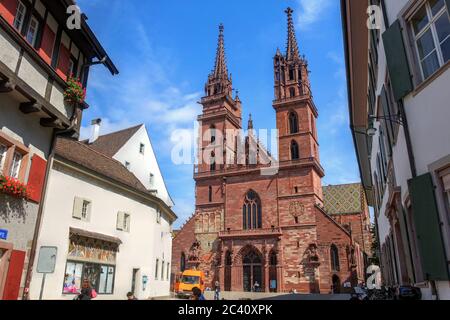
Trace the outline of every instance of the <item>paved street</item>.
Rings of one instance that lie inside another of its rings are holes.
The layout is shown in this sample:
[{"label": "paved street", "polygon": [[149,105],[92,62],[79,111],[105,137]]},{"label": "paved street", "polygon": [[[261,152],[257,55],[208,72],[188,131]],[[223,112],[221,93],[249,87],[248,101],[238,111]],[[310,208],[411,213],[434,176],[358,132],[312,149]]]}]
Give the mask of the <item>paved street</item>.
[{"label": "paved street", "polygon": [[[324,295],[314,294],[305,294],[267,293],[259,293],[237,292],[222,292],[220,298],[227,300],[280,300],[295,301],[299,300],[306,301],[314,301],[318,300],[323,301],[342,301],[349,300],[351,296],[347,294]],[[214,292],[205,292],[205,298],[208,300],[214,300]],[[165,300],[183,300],[172,296],[164,299]]]}]

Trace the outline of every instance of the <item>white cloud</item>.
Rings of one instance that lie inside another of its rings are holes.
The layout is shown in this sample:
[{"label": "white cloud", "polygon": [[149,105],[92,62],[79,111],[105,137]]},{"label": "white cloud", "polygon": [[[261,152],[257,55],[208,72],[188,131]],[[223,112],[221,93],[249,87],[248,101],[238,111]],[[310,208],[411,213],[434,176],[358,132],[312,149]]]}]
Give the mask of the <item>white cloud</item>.
[{"label": "white cloud", "polygon": [[334,0],[298,0],[299,7],[298,20],[298,27],[302,30],[306,30],[310,28],[313,24],[320,20],[325,13],[325,11]]}]

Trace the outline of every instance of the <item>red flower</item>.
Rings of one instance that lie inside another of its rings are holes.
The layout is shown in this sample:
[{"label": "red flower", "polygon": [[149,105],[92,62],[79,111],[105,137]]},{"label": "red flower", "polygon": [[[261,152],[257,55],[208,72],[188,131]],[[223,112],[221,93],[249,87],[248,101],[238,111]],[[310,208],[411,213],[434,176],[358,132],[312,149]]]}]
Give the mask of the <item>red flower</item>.
[{"label": "red flower", "polygon": [[18,198],[29,198],[29,193],[26,185],[22,183],[18,180],[10,177],[2,176],[0,174],[0,189],[3,193],[11,195]]}]

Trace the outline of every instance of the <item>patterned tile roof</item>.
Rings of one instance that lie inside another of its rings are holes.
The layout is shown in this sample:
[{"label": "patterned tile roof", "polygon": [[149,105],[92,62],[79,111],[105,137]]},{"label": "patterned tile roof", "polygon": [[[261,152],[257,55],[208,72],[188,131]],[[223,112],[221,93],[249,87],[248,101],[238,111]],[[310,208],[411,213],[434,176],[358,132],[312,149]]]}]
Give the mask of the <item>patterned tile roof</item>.
[{"label": "patterned tile roof", "polygon": [[362,186],[359,182],[354,184],[336,185],[327,186],[323,187],[324,203],[325,211],[329,214],[345,214],[358,213],[364,211],[364,194]]}]

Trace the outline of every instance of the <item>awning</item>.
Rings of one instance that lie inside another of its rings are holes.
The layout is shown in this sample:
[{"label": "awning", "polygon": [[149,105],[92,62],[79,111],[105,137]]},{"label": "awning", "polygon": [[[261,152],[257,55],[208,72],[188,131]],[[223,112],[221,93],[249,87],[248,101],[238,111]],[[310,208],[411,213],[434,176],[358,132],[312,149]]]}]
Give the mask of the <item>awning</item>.
[{"label": "awning", "polygon": [[70,233],[74,235],[90,238],[99,240],[107,242],[114,243],[118,245],[122,244],[122,242],[120,238],[115,237],[98,233],[88,231],[71,227],[70,229]]}]

